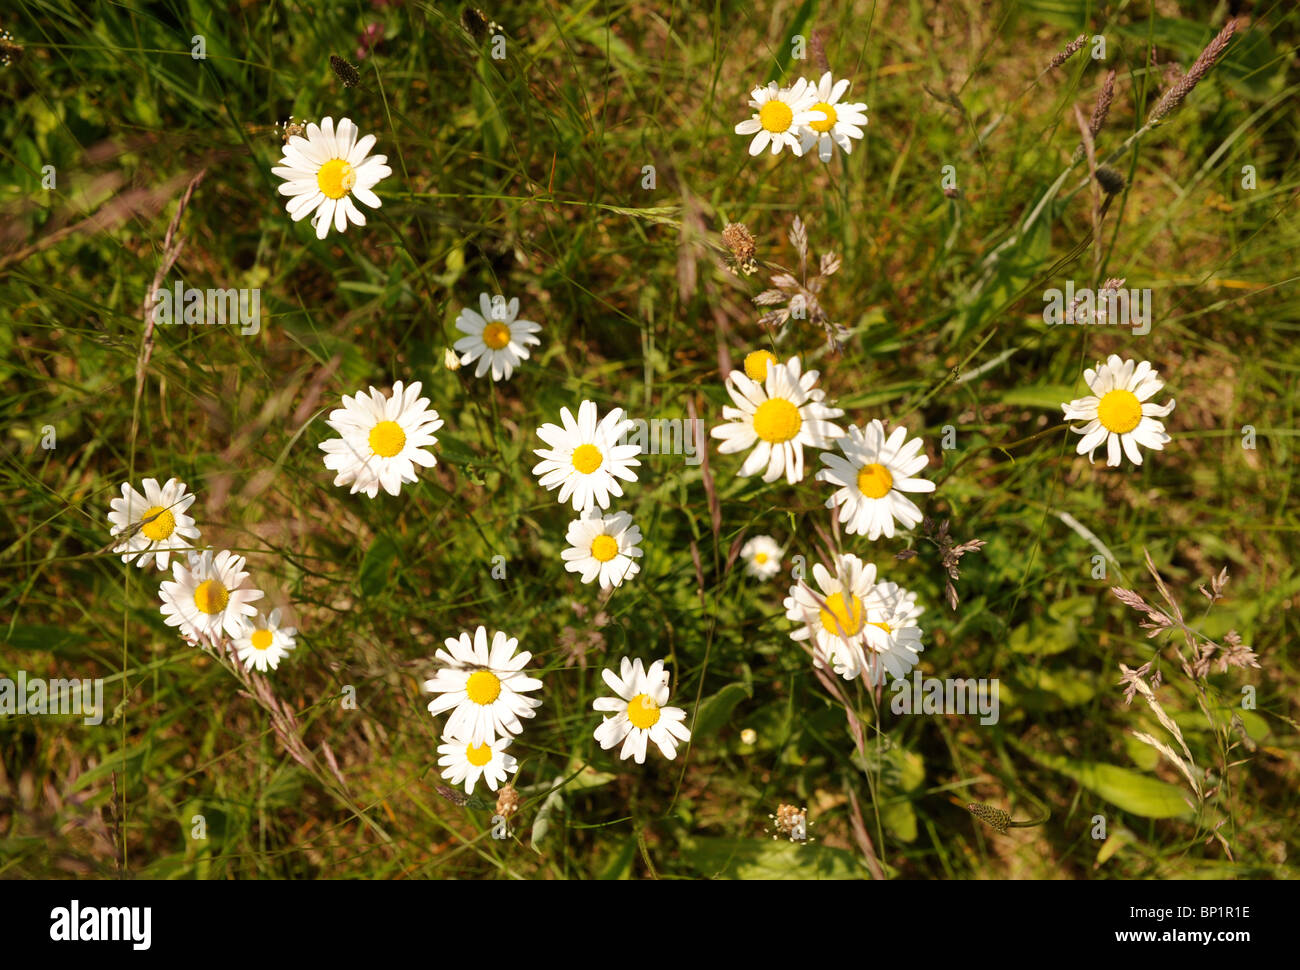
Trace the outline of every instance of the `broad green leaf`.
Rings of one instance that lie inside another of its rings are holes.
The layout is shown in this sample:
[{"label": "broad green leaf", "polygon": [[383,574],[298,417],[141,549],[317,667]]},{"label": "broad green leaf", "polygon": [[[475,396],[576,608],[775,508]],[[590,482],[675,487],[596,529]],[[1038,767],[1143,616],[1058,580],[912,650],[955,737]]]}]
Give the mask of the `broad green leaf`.
[{"label": "broad green leaf", "polygon": [[683,844],[682,857],[703,876],[714,878],[759,879],[844,879],[865,878],[866,874],[852,853],[814,843],[792,843],[786,840],[725,838],[697,838]]},{"label": "broad green leaf", "polygon": [[692,730],[692,738],[699,739],[715,733],[728,719],[738,703],[752,696],[750,689],[743,684],[735,683],[726,686],[713,695],[701,701]]},{"label": "broad green leaf", "polygon": [[1127,812],[1149,818],[1191,817],[1192,811],[1187,801],[1185,789],[1119,766],[1100,762],[1082,761],[1035,751],[1013,741],[1016,746],[1033,760],[1071,778],[1090,791]]},{"label": "broad green leaf", "polygon": [[393,540],[381,534],[375,538],[365,555],[359,570],[359,580],[362,592],[367,597],[374,596],[383,590],[387,584],[392,564],[399,552],[399,548]]}]

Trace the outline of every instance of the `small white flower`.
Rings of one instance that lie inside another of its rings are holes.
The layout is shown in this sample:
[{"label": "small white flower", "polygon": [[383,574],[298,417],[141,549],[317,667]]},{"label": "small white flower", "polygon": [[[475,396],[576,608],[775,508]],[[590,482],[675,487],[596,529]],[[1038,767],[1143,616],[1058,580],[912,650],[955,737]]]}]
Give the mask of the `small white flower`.
[{"label": "small white flower", "polygon": [[844,414],[841,409],[823,405],[824,391],[815,388],[818,371],[801,374],[801,364],[797,356],[784,363],[768,363],[764,382],[759,384],[744,373],[733,371],[727,379],[727,390],[737,407],[723,406],[723,416],[728,422],[712,428],[710,436],[723,440],[717,449],[724,454],[737,452],[757,445],[741,467],[739,475],[744,478],[764,469],[763,481],[771,483],[784,475],[790,484],[798,483],[804,475],[803,446],[826,449],[844,432],[830,420]]},{"label": "small white flower", "polygon": [[804,153],[816,143],[818,147],[818,157],[824,163],[829,162],[833,154],[833,146],[838,145],[845,154],[851,154],[853,138],[860,139],[865,135],[860,126],[867,125],[866,103],[847,103],[840,100],[847,91],[850,83],[846,78],[833,83],[831,72],[826,72],[814,88],[815,100],[810,109],[813,119],[805,123],[801,133],[801,149]]},{"label": "small white flower", "polygon": [[745,569],[748,574],[763,580],[769,579],[780,571],[782,551],[780,545],[769,536],[761,535],[749,539],[741,549],[740,554],[745,563]]},{"label": "small white flower", "polygon": [[472,637],[468,632],[445,640],[446,650],[439,649],[434,656],[445,665],[422,686],[425,691],[440,694],[427,707],[433,715],[452,710],[443,733],[477,746],[503,736],[517,736],[523,729],[519,717],[532,718],[541,701],[523,695],[542,687],[542,682],[523,672],[532,655],[526,651],[516,654],[518,640],[499,631],[494,634],[489,648],[486,627],[479,626]]},{"label": "small white flower", "polygon": [[1136,362],[1111,354],[1105,364],[1099,364],[1097,370],[1087,369],[1083,377],[1094,394],[1062,405],[1065,420],[1082,420],[1088,422],[1082,428],[1070,427],[1073,432],[1083,435],[1077,446],[1077,454],[1087,453],[1091,462],[1096,448],[1106,442],[1108,467],[1121,464],[1121,450],[1136,465],[1142,464],[1143,459],[1138,446],[1160,450],[1171,439],[1158,417],[1166,416],[1174,409],[1175,401],[1171,398],[1164,406],[1148,401],[1165,386],[1148,361]]},{"label": "small white flower", "polygon": [[480,314],[467,307],[462,309],[456,321],[456,329],[468,335],[456,341],[455,350],[462,352],[459,364],[464,365],[479,361],[474,376],[481,379],[490,370],[493,381],[509,380],[515,367],[530,356],[529,345],[540,345],[540,339],[533,335],[542,329],[540,325],[528,320],[516,319],[519,309],[519,298],[513,298],[507,303],[501,295],[490,301],[488,294],[480,294]]},{"label": "small white flower", "polygon": [[209,548],[200,555],[188,553],[188,564],[173,562],[173,581],[164,581],[160,586],[161,610],[167,625],[179,627],[182,635],[201,644],[214,645],[224,634],[236,639],[243,634],[246,617],[255,616],[258,611],[251,603],[264,595],[260,589],[242,586],[249,574],[244,570],[245,558],[225,550],[215,553]]},{"label": "small white flower", "polygon": [[296,645],[296,628],[281,625],[282,611],[275,607],[268,616],[259,614],[256,620],[246,621],[243,634],[234,641],[234,648],[240,661],[246,666],[263,672],[276,669],[279,663]]},{"label": "small white flower", "polygon": [[756,156],[770,145],[772,154],[778,154],[782,147],[788,147],[797,157],[803,154],[800,132],[810,121],[824,117],[810,110],[816,99],[816,89],[805,79],[800,78],[791,88],[782,88],[775,81],[753,89],[749,106],[755,110],[753,117],[736,125],[735,132],[741,135],[754,135],[749,147],[749,155]]},{"label": "small white flower", "polygon": [[279,194],[291,197],[286,210],[295,222],[313,213],[312,223],[318,239],[325,239],[332,224],[339,233],[345,231],[349,222],[364,227],[366,218],[352,198],[371,208],[380,208],[381,202],[371,189],[382,179],[392,174],[384,155],[367,156],[377,140],[373,134],[357,139],[358,128],[347,118],[341,119],[335,133],[332,117],[325,117],[319,127],[313,123],[307,125],[305,138],[296,134],[287,139],[279,165],[271,170],[286,181],[278,188]]},{"label": "small white flower", "polygon": [[402,484],[417,482],[415,466],[434,467],[437,459],[426,447],[437,443],[434,433],[444,425],[437,411],[429,408],[427,398],[419,397],[422,385],[419,381],[406,386],[397,381],[389,398],[372,386],[368,397],[360,392],[353,398],[343,395],[343,408],[332,411],[326,423],[343,437],[323,441],[319,447],[326,453],[324,465],[336,473],[335,486],[351,484],[350,494],[361,492],[374,499],[381,485],[389,495],[398,495]]},{"label": "small white flower", "polygon": [[644,763],[648,741],[653,741],[668,760],[675,759],[677,742],[690,740],[690,732],[684,724],[685,711],[679,708],[663,706],[669,698],[669,678],[662,661],[655,661],[646,672],[640,659],[633,661],[624,656],[621,661],[619,677],[610,669],[602,670],[602,678],[617,696],[597,698],[593,703],[594,710],[616,714],[613,718],[605,717],[593,734],[603,749],[607,750],[622,742],[619,757],[624,761],[631,755],[639,765]]},{"label": "small white flower", "polygon": [[874,541],[882,534],[892,539],[896,520],[904,529],[911,529],[923,519],[920,510],[904,493],[932,492],[936,488],[933,482],[913,476],[928,464],[921,438],[906,440],[907,428],[899,426],[886,438],[883,423],[873,419],[863,431],[854,426],[848,427],[848,434],[837,442],[845,457],[824,452],[820,459],[827,467],[817,473],[816,479],[841,486],[825,503],[827,508],[841,507],[839,515],[848,534],[861,534]]},{"label": "small white flower", "polygon": [[511,738],[503,736],[494,740],[475,745],[444,734],[443,743],[438,746],[438,765],[444,768],[440,775],[455,785],[464,784],[466,793],[472,794],[475,786],[481,777],[492,791],[496,791],[499,785],[506,780],[508,775],[517,771],[518,763],[514,757],[503,750],[513,742]]},{"label": "small white flower", "polygon": [[598,578],[601,589],[610,589],[635,576],[641,568],[635,560],[643,555],[639,547],[642,537],[630,514],[621,511],[605,517],[594,508],[569,524],[566,537],[571,547],[562,551],[566,571],[578,572],[583,583],[590,583]]},{"label": "small white flower", "polygon": [[609,508],[611,495],[620,497],[624,494],[616,478],[636,482],[636,474],[630,469],[641,464],[635,457],[640,451],[640,445],[616,443],[635,426],[633,421],[625,420],[623,408],[616,408],[599,421],[595,402],[583,400],[576,422],[567,407],[560,410],[563,425],[545,424],[538,428],[537,435],[550,447],[533,451],[542,459],[531,471],[547,491],[560,486],[558,500],[562,505],[572,497],[573,510],[583,512],[597,505],[602,509]]},{"label": "small white flower", "polygon": [[126,533],[125,540],[114,547],[113,553],[121,553],[122,562],[134,561],[142,569],[155,561],[159,569],[167,570],[171,553],[191,549],[191,540],[200,537],[194,519],[185,513],[195,500],[194,494],[186,494],[186,485],[173,477],[160,487],[156,479],[143,479],[144,496],[137,492],[128,484],[122,484],[122,497],[111,499],[108,518],[112,526],[109,534],[116,536]]}]

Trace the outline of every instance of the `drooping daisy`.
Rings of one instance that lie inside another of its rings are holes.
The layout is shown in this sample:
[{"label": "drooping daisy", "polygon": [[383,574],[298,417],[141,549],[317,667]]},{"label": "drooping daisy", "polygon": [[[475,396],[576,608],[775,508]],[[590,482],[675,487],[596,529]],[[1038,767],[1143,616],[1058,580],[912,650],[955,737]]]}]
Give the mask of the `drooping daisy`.
[{"label": "drooping daisy", "polygon": [[515,654],[519,640],[499,631],[493,635],[490,648],[486,628],[480,625],[472,636],[467,632],[445,640],[446,650],[439,649],[434,656],[445,665],[423,685],[425,691],[440,694],[427,707],[433,715],[452,710],[443,733],[477,746],[503,736],[513,736],[522,732],[520,717],[531,718],[542,701],[525,696],[525,692],[541,689],[543,683],[523,672],[532,655],[526,651]]},{"label": "drooping daisy", "polygon": [[801,375],[801,363],[796,356],[785,363],[773,362],[768,364],[764,382],[760,384],[739,371],[732,371],[727,380],[727,390],[737,407],[723,406],[723,416],[728,422],[712,428],[711,436],[723,440],[718,449],[720,453],[734,453],[756,445],[738,474],[745,478],[765,468],[762,480],[770,483],[784,475],[790,484],[800,482],[804,472],[803,446],[826,449],[844,432],[830,420],[843,415],[843,410],[822,405],[825,392],[815,387],[819,372],[811,371]]},{"label": "drooping daisy", "polygon": [[122,562],[134,561],[142,569],[155,561],[159,569],[166,570],[172,552],[191,549],[190,540],[200,537],[194,519],[185,513],[195,500],[195,495],[186,493],[186,485],[173,477],[160,487],[156,479],[146,477],[143,481],[143,496],[128,484],[122,484],[122,497],[111,499],[108,518],[112,526],[110,533],[114,537],[125,533],[124,541],[114,547],[113,553],[121,553]]},{"label": "drooping daisy", "polygon": [[499,785],[506,780],[508,775],[516,772],[518,767],[517,759],[503,750],[513,742],[511,737],[502,737],[475,745],[445,734],[437,750],[441,756],[437,763],[444,768],[440,775],[455,785],[464,784],[466,793],[470,795],[481,777],[492,791],[496,791]]},{"label": "drooping daisy", "polygon": [[904,493],[932,492],[936,488],[933,482],[913,476],[928,464],[921,438],[906,440],[907,428],[898,426],[886,437],[882,421],[872,420],[863,431],[854,426],[837,442],[845,457],[827,452],[819,456],[826,466],[815,477],[841,487],[824,504],[829,509],[840,505],[839,516],[848,534],[861,534],[874,541],[882,534],[892,539],[896,520],[904,529],[910,529],[923,519],[920,510]]},{"label": "drooping daisy", "polygon": [[183,636],[202,644],[215,644],[225,634],[232,638],[239,638],[244,632],[245,618],[255,616],[259,610],[250,604],[264,596],[261,590],[243,585],[249,574],[244,570],[245,558],[226,550],[214,553],[213,549],[205,549],[200,556],[189,552],[187,565],[179,561],[173,562],[173,581],[164,581],[160,586],[161,610],[167,625],[179,627]]},{"label": "drooping daisy", "polygon": [[814,564],[812,572],[819,591],[815,591],[803,580],[796,582],[783,602],[787,619],[799,625],[790,635],[796,641],[812,639],[814,664],[818,667],[831,666],[835,673],[846,679],[853,679],[861,673],[866,659],[864,651],[865,629],[869,621],[868,608],[878,604],[875,592],[876,567],[851,554],[844,554],[837,565],[835,576],[821,563]]},{"label": "drooping daisy", "polygon": [[239,660],[247,666],[263,672],[276,669],[279,663],[296,645],[296,628],[281,625],[282,611],[275,607],[268,616],[259,614],[255,620],[247,621],[242,635],[234,641],[234,646]]},{"label": "drooping daisy", "polygon": [[780,571],[782,550],[779,544],[770,536],[762,535],[749,539],[741,549],[740,554],[745,563],[745,570],[749,575],[765,580],[775,575]]},{"label": "drooping daisy", "polygon": [[459,364],[464,365],[479,361],[474,376],[481,379],[490,369],[493,381],[509,380],[515,367],[530,356],[529,345],[540,345],[540,339],[533,335],[542,329],[540,325],[528,320],[516,319],[519,309],[519,298],[513,298],[507,303],[501,295],[490,301],[488,294],[480,294],[480,314],[467,307],[462,309],[456,321],[456,328],[469,336],[456,340],[455,349],[462,353]]},{"label": "drooping daisy", "polygon": [[601,589],[610,589],[635,576],[641,568],[635,560],[643,556],[639,546],[642,536],[630,514],[621,511],[605,517],[594,508],[569,524],[566,538],[571,547],[562,551],[566,571],[578,572],[583,583],[590,583],[598,578]]},{"label": "drooping daisy", "polygon": [[663,706],[669,698],[669,676],[662,660],[654,662],[647,672],[640,659],[634,661],[624,656],[621,661],[618,677],[611,669],[602,670],[602,677],[617,696],[597,698],[593,703],[594,710],[616,714],[613,718],[605,717],[593,735],[605,751],[622,742],[619,757],[624,761],[631,755],[639,765],[644,763],[648,741],[653,741],[669,761],[675,759],[677,742],[690,740],[690,730],[683,724],[687,712],[679,708]]},{"label": "drooping daisy", "polygon": [[319,447],[326,453],[325,466],[336,473],[335,486],[351,484],[350,494],[361,492],[374,499],[381,485],[389,495],[398,496],[402,483],[417,482],[415,466],[434,467],[437,459],[426,447],[437,443],[434,433],[444,425],[437,411],[429,408],[427,398],[420,397],[421,381],[405,386],[399,380],[388,398],[372,386],[368,397],[359,391],[353,399],[344,394],[342,408],[332,411],[326,423],[343,437],[323,441]]},{"label": "drooping daisy", "polygon": [[641,464],[635,457],[640,451],[640,446],[631,444],[621,445],[617,443],[634,425],[633,421],[624,419],[624,409],[616,408],[600,420],[595,402],[583,400],[576,422],[567,407],[560,410],[563,425],[545,424],[538,428],[537,434],[549,448],[533,450],[542,460],[531,471],[547,491],[560,486],[558,500],[562,505],[572,497],[573,510],[583,512],[597,505],[603,510],[609,507],[611,495],[620,497],[624,494],[616,478],[634,483],[637,475],[630,469]]},{"label": "drooping daisy", "polygon": [[749,155],[756,156],[770,145],[772,154],[778,154],[783,146],[788,147],[797,157],[803,154],[800,132],[811,120],[822,117],[810,110],[816,99],[816,89],[805,79],[800,78],[791,88],[782,88],[774,81],[752,90],[749,106],[755,110],[753,117],[736,125],[735,132],[741,135],[754,135],[749,147]]},{"label": "drooping daisy", "polygon": [[778,362],[777,357],[770,350],[760,349],[747,354],[743,363],[744,372],[751,380],[761,383],[765,381],[769,365]]},{"label": "drooping daisy", "polygon": [[1077,446],[1077,454],[1087,453],[1091,462],[1095,451],[1104,441],[1107,446],[1107,466],[1118,466],[1121,462],[1121,447],[1132,463],[1140,465],[1143,460],[1138,445],[1162,451],[1165,443],[1171,440],[1163,423],[1155,418],[1167,416],[1176,407],[1173,398],[1162,406],[1149,401],[1165,385],[1148,361],[1137,363],[1112,354],[1103,365],[1085,370],[1084,377],[1093,394],[1062,405],[1065,420],[1082,420],[1088,422],[1081,428],[1071,426],[1071,430],[1083,436]]},{"label": "drooping daisy", "polygon": [[843,79],[833,83],[831,73],[827,71],[813,89],[815,93],[815,101],[810,110],[814,117],[806,123],[801,133],[801,149],[804,153],[815,143],[818,147],[818,157],[824,163],[829,162],[833,154],[833,146],[838,145],[845,154],[851,154],[853,138],[860,139],[865,135],[860,126],[867,125],[866,103],[849,103],[841,101],[850,84],[849,80]]},{"label": "drooping daisy", "polygon": [[336,133],[332,118],[325,117],[319,127],[313,123],[306,125],[306,137],[295,135],[287,139],[279,165],[271,170],[286,181],[278,188],[279,194],[291,197],[287,205],[288,214],[297,222],[313,212],[312,223],[318,239],[325,239],[331,224],[340,232],[345,231],[349,222],[364,227],[367,218],[356,205],[353,198],[371,208],[380,208],[381,202],[371,189],[382,179],[392,174],[384,155],[367,156],[376,141],[375,135],[367,135],[359,139],[357,126],[346,118],[341,119]]},{"label": "drooping daisy", "polygon": [[908,591],[891,582],[879,582],[866,600],[866,623],[863,629],[865,653],[864,674],[872,685],[883,683],[886,675],[895,680],[904,677],[917,663],[919,653],[923,651],[922,630],[917,622],[924,609],[916,604],[916,593]]}]

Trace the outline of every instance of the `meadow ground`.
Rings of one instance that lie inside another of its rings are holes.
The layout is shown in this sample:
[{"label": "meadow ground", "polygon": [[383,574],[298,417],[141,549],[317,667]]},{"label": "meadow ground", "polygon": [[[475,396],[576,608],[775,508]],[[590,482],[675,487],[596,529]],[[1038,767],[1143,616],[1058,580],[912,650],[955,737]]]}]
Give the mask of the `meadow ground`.
[{"label": "meadow ground", "polygon": [[[512,3],[493,28],[441,3],[17,3],[6,8],[0,149],[0,397],[3,401],[0,677],[103,679],[103,724],[72,716],[0,716],[0,875],[136,877],[1045,878],[1291,877],[1297,841],[1296,609],[1297,281],[1297,12],[1290,3],[1077,2]],[[879,419],[922,438],[936,492],[915,496],[929,523],[875,541],[833,527],[815,448],[799,484],[739,476],[744,454],[647,454],[617,507],[643,531],[641,571],[607,595],[562,564],[571,511],[532,475],[538,428],[587,399],[638,418],[721,425],[727,374],[763,347],[812,369],[848,425]],[[299,631],[295,650],[265,677],[184,641],[159,612],[160,570],[127,566],[111,550],[109,500],[148,477],[186,482],[203,544],[244,554],[253,580]],[[782,606],[796,569],[831,560],[834,547],[919,595],[923,678],[998,681],[999,716],[896,710],[897,692],[815,670]],[[441,718],[426,711],[435,649],[480,625],[519,637],[543,702],[512,746],[520,806],[503,829],[482,783],[469,800],[438,775]],[[343,395],[418,380],[445,423],[418,482],[372,499],[336,486],[319,447]],[[282,121],[350,118],[389,160],[367,223],[320,239],[277,195]],[[1060,405],[1088,394],[1082,374],[1114,353],[1158,368],[1170,443],[1116,467],[1077,454]],[[831,159],[747,153],[751,88],[831,71],[867,109],[864,137]],[[665,661],[692,737],[670,762],[653,747],[642,766],[595,742],[602,671],[626,656]],[[483,293],[517,297],[541,342],[507,382],[444,366],[459,313]],[[1047,325],[1046,293],[1116,279],[1150,295],[1149,333],[1141,325]],[[150,292],[174,286],[258,291],[258,326],[148,325]],[[754,301],[783,272],[814,288],[819,310],[774,325]],[[765,582],[747,574],[738,550],[757,534],[782,545],[782,573]],[[729,253],[721,232],[731,222],[753,233],[753,267]],[[1227,51],[1200,76],[1189,67],[1235,15]],[[1088,150],[1075,152],[1108,85],[1112,103]],[[970,802],[1045,823],[997,832],[1001,817]],[[808,843],[789,840],[790,808],[806,811]],[[820,318],[846,331],[836,351]],[[1080,34],[1083,47],[1048,66]]]}]

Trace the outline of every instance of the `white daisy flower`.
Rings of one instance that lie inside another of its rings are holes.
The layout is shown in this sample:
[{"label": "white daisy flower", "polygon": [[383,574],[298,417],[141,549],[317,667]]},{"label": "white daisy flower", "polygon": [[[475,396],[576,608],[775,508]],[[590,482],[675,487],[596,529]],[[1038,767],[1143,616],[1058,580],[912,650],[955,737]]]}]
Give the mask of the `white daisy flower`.
[{"label": "white daisy flower", "polygon": [[790,635],[796,641],[812,639],[814,665],[818,667],[831,666],[835,673],[846,679],[853,679],[862,672],[865,662],[864,642],[868,635],[865,631],[871,618],[867,610],[881,605],[875,590],[876,566],[847,553],[839,561],[835,576],[821,563],[814,564],[812,572],[820,592],[815,592],[803,579],[793,585],[783,603],[787,619],[800,625]]},{"label": "white daisy flower", "polygon": [[905,677],[918,661],[918,654],[924,650],[922,642],[922,631],[917,621],[924,610],[916,604],[917,593],[908,591],[891,582],[878,582],[872,594],[866,601],[866,623],[863,629],[866,656],[865,669],[866,679],[873,685],[883,683],[886,675],[895,680]]},{"label": "white daisy flower", "polygon": [[354,398],[343,397],[343,408],[332,411],[326,423],[343,437],[324,441],[319,446],[326,454],[324,461],[326,468],[338,473],[333,484],[337,486],[351,484],[350,494],[361,492],[374,499],[381,485],[389,495],[398,496],[402,484],[417,482],[415,466],[434,467],[437,459],[426,447],[437,443],[434,433],[444,425],[437,411],[429,408],[427,398],[420,397],[421,381],[405,386],[397,381],[389,398],[372,386],[369,397],[359,392]]},{"label": "white daisy flower", "polygon": [[233,645],[239,660],[246,666],[263,672],[276,669],[279,663],[296,645],[296,628],[281,625],[282,611],[275,607],[268,616],[259,614],[256,620],[246,621],[242,635],[235,640]]},{"label": "white daisy flower", "polygon": [[643,536],[628,512],[618,512],[605,517],[594,508],[569,524],[566,538],[571,547],[562,551],[566,571],[580,573],[581,582],[590,583],[598,578],[601,589],[610,589],[635,576],[641,568],[635,560],[643,556],[639,544]]},{"label": "white daisy flower", "polygon": [[745,563],[745,569],[748,574],[763,580],[769,579],[780,571],[782,552],[780,545],[770,536],[762,535],[749,539],[741,549],[740,554]]},{"label": "white daisy flower", "polygon": [[755,110],[753,117],[736,125],[735,132],[741,135],[754,135],[749,147],[749,155],[756,156],[770,145],[772,154],[778,154],[783,146],[788,147],[797,156],[801,156],[804,150],[799,135],[804,125],[823,116],[810,110],[816,99],[816,89],[805,79],[800,78],[791,88],[782,88],[774,81],[752,90],[749,106]]},{"label": "white daisy flower", "polygon": [[560,410],[563,426],[545,423],[536,433],[550,448],[534,450],[543,460],[533,468],[532,474],[538,476],[540,485],[548,490],[560,486],[558,501],[563,505],[571,496],[574,511],[584,512],[596,505],[603,509],[609,508],[611,495],[620,497],[624,494],[616,478],[636,482],[636,475],[631,469],[641,463],[634,457],[641,452],[639,445],[617,444],[634,426],[634,421],[624,419],[624,409],[616,408],[599,421],[596,403],[589,401],[582,401],[576,422],[567,407]]},{"label": "white daisy flower", "polygon": [[690,730],[683,724],[687,712],[679,708],[663,706],[669,698],[669,678],[662,660],[654,662],[646,672],[640,659],[633,661],[625,656],[621,661],[619,677],[610,669],[602,670],[602,677],[617,696],[597,698],[593,703],[594,710],[616,714],[614,718],[605,717],[593,735],[605,751],[622,742],[619,757],[624,761],[631,755],[638,764],[644,764],[648,741],[653,741],[669,761],[675,759],[677,742],[690,740]]},{"label": "white daisy flower", "polygon": [[195,500],[195,495],[186,493],[186,485],[173,478],[160,487],[156,479],[146,477],[143,481],[144,496],[137,492],[128,484],[122,484],[122,497],[111,499],[108,518],[112,526],[109,535],[116,536],[124,534],[124,540],[113,548],[113,553],[121,553],[122,562],[133,562],[142,569],[155,561],[159,569],[166,570],[172,552],[191,549],[190,540],[200,537],[194,519],[185,513]]},{"label": "white daisy flower", "polygon": [[349,222],[364,227],[367,218],[356,205],[353,198],[371,208],[380,208],[381,202],[371,189],[382,179],[392,174],[384,155],[367,156],[377,139],[372,134],[358,139],[358,128],[347,118],[341,119],[336,133],[332,118],[325,117],[319,127],[313,123],[306,125],[306,137],[290,136],[283,148],[283,156],[272,172],[285,180],[278,190],[281,195],[291,196],[286,210],[295,222],[313,213],[312,223],[318,239],[325,239],[331,224],[340,232],[345,231]]},{"label": "white daisy flower", "polygon": [[801,132],[801,151],[805,152],[816,143],[818,147],[818,157],[824,163],[829,162],[833,154],[833,146],[838,145],[845,154],[851,154],[853,138],[860,139],[865,135],[861,127],[867,124],[866,103],[849,103],[841,101],[850,86],[850,81],[845,78],[833,83],[831,72],[826,72],[814,88],[815,100],[810,110],[815,117],[806,123]]},{"label": "white daisy flower", "polygon": [[249,575],[244,569],[245,558],[226,550],[214,553],[213,549],[205,549],[201,555],[188,553],[188,564],[173,562],[173,581],[164,581],[160,586],[161,610],[167,625],[179,627],[183,636],[202,644],[214,644],[225,634],[232,638],[239,638],[244,632],[245,618],[256,615],[258,611],[251,603],[263,597],[262,590],[242,585]]},{"label": "white daisy flower", "polygon": [[848,534],[861,534],[873,541],[883,534],[892,539],[896,520],[904,529],[910,529],[923,519],[920,510],[904,493],[932,492],[936,489],[933,482],[913,476],[928,464],[921,437],[906,440],[907,428],[898,425],[886,439],[883,422],[873,419],[863,431],[854,426],[849,426],[847,435],[837,442],[845,457],[825,452],[819,457],[827,467],[817,473],[816,479],[841,486],[824,504],[829,509],[840,505],[839,516]]},{"label": "white daisy flower", "polygon": [[1148,360],[1136,363],[1113,354],[1095,370],[1085,369],[1084,378],[1094,394],[1062,405],[1065,420],[1082,420],[1088,422],[1081,428],[1071,426],[1071,430],[1083,436],[1077,447],[1077,454],[1087,453],[1091,462],[1096,448],[1106,442],[1108,467],[1121,464],[1121,447],[1132,463],[1140,465],[1143,460],[1138,445],[1160,451],[1170,439],[1163,423],[1155,418],[1168,415],[1176,405],[1172,398],[1164,406],[1148,401],[1165,386]]},{"label": "white daisy flower", "polygon": [[462,355],[459,362],[462,366],[478,361],[474,376],[479,379],[490,371],[493,381],[509,380],[515,367],[530,356],[529,345],[540,345],[540,339],[533,335],[542,329],[540,325],[528,320],[516,319],[520,306],[518,298],[513,298],[507,303],[501,295],[490,301],[488,294],[480,294],[480,314],[467,307],[462,309],[456,321],[456,328],[469,336],[457,340],[454,346]]},{"label": "white daisy flower", "polygon": [[717,449],[723,454],[737,452],[757,445],[741,467],[739,475],[745,478],[765,468],[762,480],[771,483],[784,475],[790,484],[798,483],[804,475],[803,446],[827,449],[844,432],[829,420],[845,413],[840,409],[823,405],[824,391],[814,388],[819,372],[811,371],[801,375],[801,364],[797,356],[784,363],[768,363],[764,382],[760,384],[738,371],[732,371],[727,380],[727,389],[737,407],[723,406],[723,417],[729,422],[712,428],[711,436],[723,440]]},{"label": "white daisy flower", "polygon": [[518,735],[523,729],[519,717],[532,718],[541,701],[523,695],[542,687],[541,681],[522,672],[532,655],[526,651],[516,654],[518,640],[499,631],[494,634],[489,648],[486,628],[479,625],[472,637],[468,632],[445,640],[446,650],[439,649],[434,656],[446,665],[422,686],[425,691],[440,694],[427,707],[433,715],[452,710],[443,733],[477,746],[501,737]]},{"label": "white daisy flower", "polygon": [[512,737],[502,737],[476,745],[445,735],[437,750],[441,756],[437,764],[444,768],[440,775],[455,785],[465,784],[466,794],[472,794],[476,784],[481,777],[492,791],[496,791],[499,785],[506,780],[508,775],[517,772],[518,762],[512,755],[505,753],[504,749],[512,743]]}]

